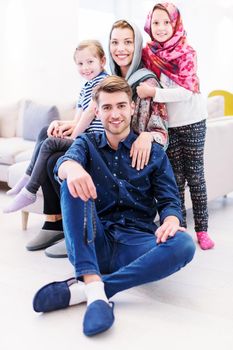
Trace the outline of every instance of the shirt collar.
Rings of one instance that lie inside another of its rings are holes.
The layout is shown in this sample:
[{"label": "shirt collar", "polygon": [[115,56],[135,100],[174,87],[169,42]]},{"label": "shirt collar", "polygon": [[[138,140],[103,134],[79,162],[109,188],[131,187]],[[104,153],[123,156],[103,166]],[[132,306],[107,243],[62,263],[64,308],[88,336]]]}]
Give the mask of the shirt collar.
[{"label": "shirt collar", "polygon": [[[131,149],[132,144],[135,140],[137,137],[137,135],[131,130],[127,137],[122,141],[121,142],[126,148]],[[105,132],[101,134],[101,139],[98,147],[100,148],[104,148],[107,145],[109,145],[107,139],[106,134]]]}]

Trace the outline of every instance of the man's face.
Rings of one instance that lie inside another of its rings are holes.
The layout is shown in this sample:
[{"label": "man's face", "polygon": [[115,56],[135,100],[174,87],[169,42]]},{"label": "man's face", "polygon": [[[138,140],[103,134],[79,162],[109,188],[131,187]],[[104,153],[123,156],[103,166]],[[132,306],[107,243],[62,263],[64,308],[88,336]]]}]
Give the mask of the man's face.
[{"label": "man's face", "polygon": [[117,136],[117,138],[125,138],[128,134],[130,130],[131,117],[134,111],[134,104],[125,92],[116,92],[112,93],[100,92],[99,99],[96,109],[96,114],[99,116],[106,131],[107,136]]}]

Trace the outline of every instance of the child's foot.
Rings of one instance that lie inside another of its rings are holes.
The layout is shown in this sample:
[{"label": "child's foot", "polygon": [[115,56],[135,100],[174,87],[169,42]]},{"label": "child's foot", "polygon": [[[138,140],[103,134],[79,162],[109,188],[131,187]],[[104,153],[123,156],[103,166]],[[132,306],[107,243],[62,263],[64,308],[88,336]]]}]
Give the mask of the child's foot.
[{"label": "child's foot", "polygon": [[16,196],[10,204],[3,209],[3,212],[6,213],[14,212],[19,210],[35,202],[36,200],[36,194],[34,194],[30,192],[25,188],[23,188]]},{"label": "child's foot", "polygon": [[205,250],[213,248],[215,244],[214,243],[209,236],[207,232],[203,231],[199,232],[196,232],[197,237],[199,245],[200,245],[201,249]]},{"label": "child's foot", "polygon": [[7,195],[13,195],[18,194],[21,190],[22,188],[26,186],[30,178],[30,176],[26,174],[24,174],[21,178],[15,185],[14,187],[6,192]]}]

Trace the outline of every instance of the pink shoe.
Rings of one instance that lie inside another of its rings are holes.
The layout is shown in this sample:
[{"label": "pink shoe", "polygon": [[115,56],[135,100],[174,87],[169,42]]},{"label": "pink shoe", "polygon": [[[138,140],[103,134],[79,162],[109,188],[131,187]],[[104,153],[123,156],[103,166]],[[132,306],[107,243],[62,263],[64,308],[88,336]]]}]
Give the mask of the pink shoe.
[{"label": "pink shoe", "polygon": [[207,232],[203,231],[199,232],[196,232],[198,242],[201,248],[201,249],[205,250],[213,248],[215,244],[211,239],[208,234]]}]

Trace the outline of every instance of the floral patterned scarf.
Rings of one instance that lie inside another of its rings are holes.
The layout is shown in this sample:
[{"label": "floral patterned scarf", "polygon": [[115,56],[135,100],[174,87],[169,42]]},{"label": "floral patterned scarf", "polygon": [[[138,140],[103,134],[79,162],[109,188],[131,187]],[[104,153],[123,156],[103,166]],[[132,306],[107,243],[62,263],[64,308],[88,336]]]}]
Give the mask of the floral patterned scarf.
[{"label": "floral patterned scarf", "polygon": [[[196,73],[197,67],[195,50],[187,43],[186,34],[184,30],[180,13],[176,6],[170,3],[162,3],[154,6],[153,10],[149,12],[144,29],[151,37],[152,41],[147,44],[142,53],[142,59],[146,67],[156,73],[157,76],[160,77],[161,72],[168,76],[172,80],[179,85],[193,92],[198,93],[199,91],[199,81]],[[164,10],[168,13],[173,29],[173,35],[170,39],[163,43],[154,40],[151,31],[151,23],[153,11],[157,7]]]}]

